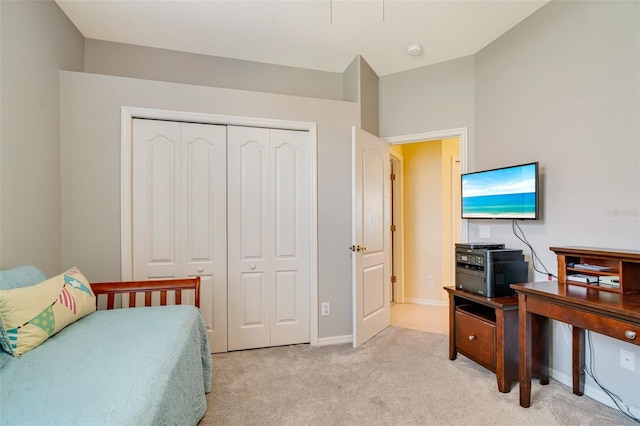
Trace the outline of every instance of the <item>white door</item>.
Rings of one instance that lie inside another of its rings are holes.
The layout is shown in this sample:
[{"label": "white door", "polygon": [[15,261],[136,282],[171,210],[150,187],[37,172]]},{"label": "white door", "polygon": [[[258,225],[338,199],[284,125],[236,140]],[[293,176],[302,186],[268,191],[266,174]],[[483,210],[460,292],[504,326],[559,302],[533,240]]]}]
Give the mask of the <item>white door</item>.
[{"label": "white door", "polygon": [[282,130],[270,130],[270,146],[271,168],[270,178],[271,196],[273,202],[271,206],[272,216],[269,239],[272,243],[270,254],[271,267],[270,274],[271,291],[270,295],[271,319],[271,346],[310,342],[310,239],[311,229],[310,192],[311,176],[309,162],[310,155],[309,132]]},{"label": "white door", "polygon": [[132,173],[132,219],[133,279],[139,280],[193,276],[201,276],[201,311],[208,330],[212,352],[227,351],[226,239],[226,127],[222,126],[139,119],[133,119]]},{"label": "white door", "polygon": [[269,281],[268,227],[270,222],[270,200],[268,196],[269,142],[269,130],[260,128],[229,127],[228,132],[228,165],[229,169],[228,184],[228,208],[230,213],[228,217],[228,232],[230,236],[228,246],[228,350],[234,350],[270,346],[269,311],[270,286]]},{"label": "white door", "polygon": [[228,131],[228,233],[228,349],[233,350],[309,342],[309,302],[310,298],[309,255],[310,221],[309,184],[310,184],[308,132],[229,126]]},{"label": "white door", "polygon": [[179,243],[180,237],[181,210],[177,201],[181,199],[180,170],[180,123],[135,119],[133,123],[132,170],[132,187],[133,279],[138,280],[180,277],[181,264]]},{"label": "white door", "polygon": [[226,148],[226,126],[189,123],[181,123],[181,198],[182,216],[181,242],[182,276],[192,277],[200,276],[201,312],[207,328],[211,352],[227,352],[227,257]]},{"label": "white door", "polygon": [[353,207],[353,244],[352,248],[353,294],[353,346],[356,348],[390,325],[390,164],[388,143],[360,129],[353,127],[352,133]]}]

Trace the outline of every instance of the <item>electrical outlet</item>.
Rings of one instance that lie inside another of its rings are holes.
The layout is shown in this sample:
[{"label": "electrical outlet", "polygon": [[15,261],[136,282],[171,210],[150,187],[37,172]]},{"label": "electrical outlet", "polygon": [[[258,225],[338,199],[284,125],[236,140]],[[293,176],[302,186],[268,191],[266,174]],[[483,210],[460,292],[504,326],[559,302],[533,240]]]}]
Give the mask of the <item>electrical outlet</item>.
[{"label": "electrical outlet", "polygon": [[486,239],[490,239],[490,226],[488,225],[479,225],[479,238]]},{"label": "electrical outlet", "polygon": [[321,316],[329,316],[330,314],[330,303],[328,302],[323,302],[321,305]]},{"label": "electrical outlet", "polygon": [[427,276],[427,285],[433,285],[433,276]]},{"label": "electrical outlet", "polygon": [[631,371],[635,371],[635,357],[633,352],[621,349],[620,352],[620,359],[621,367],[627,369]]}]

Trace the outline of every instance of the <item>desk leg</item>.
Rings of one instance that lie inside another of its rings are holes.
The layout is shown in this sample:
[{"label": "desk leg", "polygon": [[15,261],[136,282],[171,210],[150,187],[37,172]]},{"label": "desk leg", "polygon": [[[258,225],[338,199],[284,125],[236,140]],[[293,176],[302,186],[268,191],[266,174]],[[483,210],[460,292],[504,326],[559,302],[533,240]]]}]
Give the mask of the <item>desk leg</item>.
[{"label": "desk leg", "polygon": [[518,313],[519,327],[518,333],[519,345],[519,381],[520,405],[526,408],[530,406],[532,369],[532,346],[531,313],[527,312],[527,302],[526,295],[522,294],[518,294],[518,301],[519,309]]},{"label": "desk leg", "polygon": [[585,343],[584,338],[585,334],[584,329],[574,326],[572,328],[572,359],[573,393],[577,395],[582,396],[584,392],[584,388],[585,374],[584,370],[585,358]]},{"label": "desk leg", "polygon": [[532,322],[531,331],[533,334],[533,345],[532,350],[533,354],[534,370],[538,375],[540,384],[545,385],[549,384],[549,349],[548,345],[549,333],[549,319],[546,317],[534,314],[532,314]]}]

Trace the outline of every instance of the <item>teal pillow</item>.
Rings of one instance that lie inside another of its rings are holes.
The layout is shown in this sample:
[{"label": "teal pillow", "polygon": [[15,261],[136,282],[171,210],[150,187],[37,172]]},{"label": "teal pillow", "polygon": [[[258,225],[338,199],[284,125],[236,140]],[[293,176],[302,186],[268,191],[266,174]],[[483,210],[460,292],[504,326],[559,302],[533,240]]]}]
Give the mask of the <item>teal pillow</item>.
[{"label": "teal pillow", "polygon": [[9,269],[0,271],[0,290],[4,290],[18,288],[27,287],[41,282],[47,279],[46,275],[36,267],[31,265],[24,265]]}]

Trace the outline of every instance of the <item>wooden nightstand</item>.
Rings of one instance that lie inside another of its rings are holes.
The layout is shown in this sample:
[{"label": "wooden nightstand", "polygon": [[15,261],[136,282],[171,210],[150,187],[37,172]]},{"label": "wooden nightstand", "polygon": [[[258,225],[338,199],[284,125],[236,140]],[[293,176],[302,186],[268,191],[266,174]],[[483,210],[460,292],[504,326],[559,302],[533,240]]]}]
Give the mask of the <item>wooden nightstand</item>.
[{"label": "wooden nightstand", "polygon": [[497,379],[499,392],[510,393],[512,382],[519,380],[518,369],[518,300],[516,296],[489,298],[469,292],[458,290],[454,287],[444,287],[449,294],[450,304],[449,359],[455,360],[458,353],[462,354],[495,373]]}]

